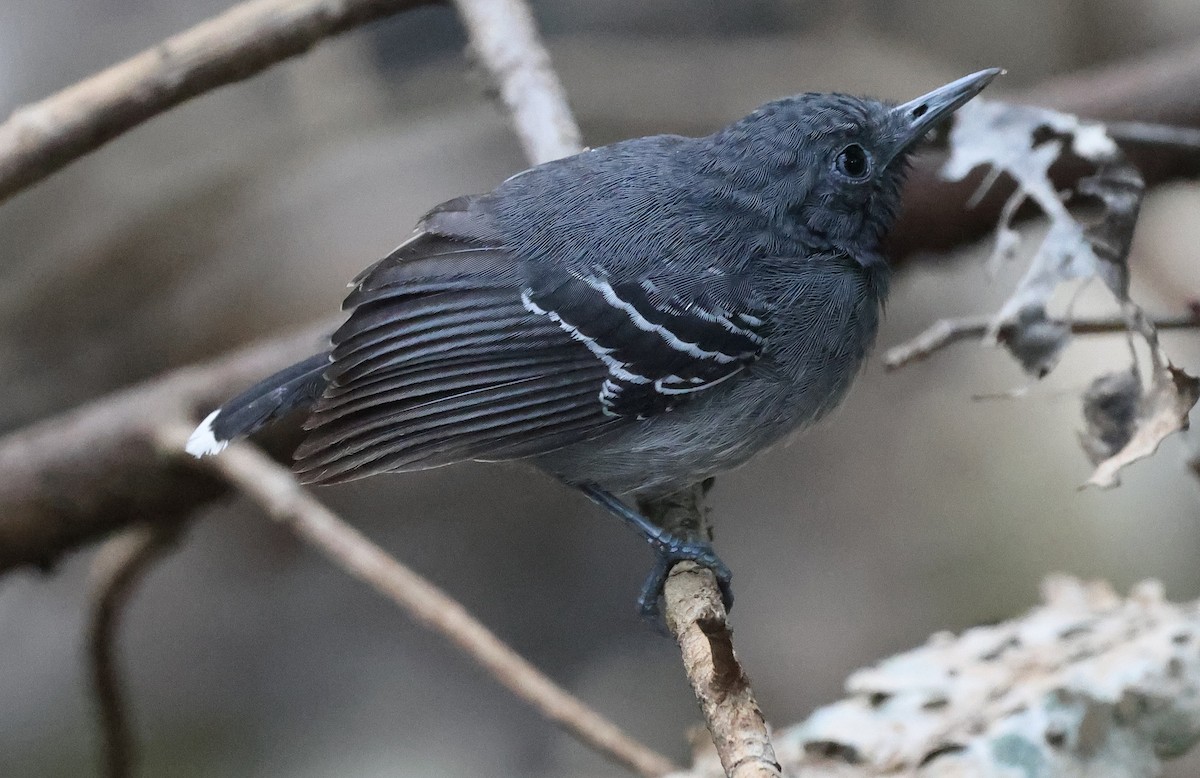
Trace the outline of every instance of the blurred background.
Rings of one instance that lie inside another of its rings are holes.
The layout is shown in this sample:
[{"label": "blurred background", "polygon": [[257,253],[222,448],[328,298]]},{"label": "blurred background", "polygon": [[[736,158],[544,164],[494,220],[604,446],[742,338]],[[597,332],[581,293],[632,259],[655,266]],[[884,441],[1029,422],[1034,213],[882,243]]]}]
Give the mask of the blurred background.
[{"label": "blurred background", "polygon": [[[463,56],[464,38],[451,8],[424,8],[345,36],[251,81],[205,96],[145,125],[0,208],[0,429],[10,430],[108,391],[324,315],[338,307],[346,280],[399,242],[426,208],[459,193],[487,190],[524,165],[515,141]],[[713,493],[718,549],[736,573],[738,646],[770,721],[785,726],[837,697],[851,670],[923,641],[928,634],[1012,616],[1036,603],[1039,580],[1052,570],[1107,579],[1122,589],[1146,577],[1162,579],[1173,600],[1200,596],[1200,486],[1184,467],[1189,441],[1175,436],[1112,492],[1076,491],[1091,470],[1077,444],[1080,392],[1095,375],[1128,363],[1121,338],[1077,340],[1053,375],[1020,400],[972,400],[1026,383],[1006,354],[966,344],[892,375],[873,360],[844,406],[823,427],[719,480]],[[206,509],[177,552],[154,570],[133,601],[120,642],[146,776],[615,776],[623,774],[552,728],[389,604],[312,553],[241,500]],[[533,5],[590,145],[653,132],[707,133],[768,99],[816,88],[902,99],[985,65],[1009,68],[993,93],[1200,35],[1200,6],[1192,0],[842,0],[657,0],[546,0]],[[697,713],[674,646],[637,620],[633,599],[652,558],[640,541],[578,496],[523,469],[475,465],[323,489],[319,496],[403,560],[444,586],[542,669],[648,743],[682,761]],[[0,578],[0,777],[94,775],[98,745],[83,660],[82,629],[91,552],[77,553],[48,576],[26,570]],[[5,0],[0,5],[0,104],[7,113],[230,6],[225,0]],[[1152,312],[1177,313],[1199,293],[1200,189],[1187,183],[1151,193],[1134,247],[1135,296]],[[906,340],[939,316],[994,311],[1014,279],[988,279],[982,248],[906,261],[895,283],[879,348]],[[1168,335],[1167,350],[1193,373],[1200,367],[1200,337]],[[1172,765],[1170,775],[1200,774],[1200,758]]]}]

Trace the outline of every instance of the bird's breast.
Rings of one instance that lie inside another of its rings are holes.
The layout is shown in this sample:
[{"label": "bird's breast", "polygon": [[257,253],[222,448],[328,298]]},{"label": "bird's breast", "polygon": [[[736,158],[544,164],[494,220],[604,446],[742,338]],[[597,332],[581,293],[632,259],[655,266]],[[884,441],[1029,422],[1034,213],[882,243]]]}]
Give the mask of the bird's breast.
[{"label": "bird's breast", "polygon": [[819,417],[841,399],[873,345],[879,325],[880,311],[886,287],[886,266],[881,271],[850,258],[818,258],[784,268],[765,279],[766,293],[773,302],[770,333],[758,371],[777,380],[780,392],[794,407],[800,420]]}]

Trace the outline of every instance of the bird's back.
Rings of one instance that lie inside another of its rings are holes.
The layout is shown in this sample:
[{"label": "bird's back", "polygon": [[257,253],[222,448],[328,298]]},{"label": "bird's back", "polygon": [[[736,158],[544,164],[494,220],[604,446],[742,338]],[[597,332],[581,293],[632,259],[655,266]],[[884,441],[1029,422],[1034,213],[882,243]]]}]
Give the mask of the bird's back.
[{"label": "bird's back", "polygon": [[601,272],[616,280],[636,279],[650,275],[663,276],[666,265],[683,274],[711,267],[734,267],[747,260],[765,227],[760,215],[736,211],[719,194],[727,182],[707,169],[712,153],[710,139],[660,135],[627,140],[534,168],[509,179],[482,200],[481,206],[488,211],[507,247],[525,261],[585,273]]}]

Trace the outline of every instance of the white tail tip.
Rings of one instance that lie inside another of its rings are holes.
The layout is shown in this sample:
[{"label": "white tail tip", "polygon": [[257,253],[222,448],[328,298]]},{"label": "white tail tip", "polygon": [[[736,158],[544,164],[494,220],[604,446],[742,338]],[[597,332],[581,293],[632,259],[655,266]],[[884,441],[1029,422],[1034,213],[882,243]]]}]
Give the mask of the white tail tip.
[{"label": "white tail tip", "polygon": [[185,447],[186,452],[197,458],[207,455],[217,454],[226,448],[229,442],[228,440],[218,440],[213,433],[212,424],[221,411],[219,409],[209,414],[190,436]]}]

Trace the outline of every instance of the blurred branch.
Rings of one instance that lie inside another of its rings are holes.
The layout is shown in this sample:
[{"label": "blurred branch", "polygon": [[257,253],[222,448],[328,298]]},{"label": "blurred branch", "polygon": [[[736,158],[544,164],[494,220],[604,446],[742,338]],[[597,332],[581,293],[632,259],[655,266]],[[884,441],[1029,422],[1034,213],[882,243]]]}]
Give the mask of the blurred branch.
[{"label": "blurred branch", "polygon": [[[889,349],[883,357],[886,370],[895,370],[914,362],[926,359],[938,351],[960,341],[984,338],[994,319],[994,315],[979,315],[966,317],[941,319],[913,338]],[[1094,319],[1075,319],[1068,321],[1052,321],[1048,323],[1064,325],[1074,335],[1115,334],[1129,332],[1129,321],[1123,317],[1105,317]],[[1194,313],[1183,316],[1153,320],[1154,327],[1159,330],[1200,329],[1200,315]],[[997,336],[1001,342],[1013,331],[1013,325],[1000,327]]]},{"label": "blurred branch", "polygon": [[264,375],[312,354],[336,324],[330,320],[285,337],[253,345],[204,364],[184,368],[0,438],[0,572],[28,563],[48,568],[62,553],[140,519],[169,523],[224,492],[221,482],[157,456],[151,437],[162,421],[193,417],[200,408],[209,409]]},{"label": "blurred branch", "polygon": [[[271,517],[283,523],[345,571],[368,584],[403,609],[423,627],[442,636],[491,675],[501,685],[534,708],[540,714],[600,754],[647,778],[664,775],[676,769],[669,760],[637,741],[548,678],[478,621],[459,603],[412,570],[403,565],[309,495],[286,467],[279,465],[248,443],[233,444],[218,457],[184,461],[189,466],[206,468],[261,506]],[[155,438],[160,457],[181,460],[191,427],[180,423],[162,427]]]},{"label": "blurred branch", "polygon": [[1200,150],[1200,128],[1184,127],[1143,122],[1125,121],[1112,121],[1106,123],[1106,128],[1110,136],[1122,144],[1141,144],[1153,146],[1171,146],[1196,151]]},{"label": "blurred branch", "polygon": [[322,40],[389,15],[424,4],[431,0],[249,0],[34,104],[20,107],[0,127],[0,202],[144,122],[192,98],[225,85],[249,78],[277,63],[303,53]]},{"label": "blurred branch", "polygon": [[[680,647],[684,668],[699,704],[725,775],[731,778],[779,778],[781,774],[764,717],[759,707],[749,681],[735,654],[725,606],[713,572],[689,562],[675,564],[664,587],[665,614],[667,625]],[[638,504],[648,517],[675,537],[712,540],[704,502],[707,485],[699,484],[678,493]]]},{"label": "blurred branch", "polygon": [[[810,778],[884,778],[888,776],[971,776],[975,778],[1004,778],[1011,775],[1106,776],[1113,778],[1149,778],[1160,774],[1162,760],[1181,756],[1200,739],[1200,605],[1167,603],[1158,583],[1139,584],[1125,600],[1106,587],[1059,576],[1044,585],[1046,604],[1019,618],[993,626],[972,628],[960,635],[936,634],[927,644],[854,673],[847,682],[848,698],[815,711],[805,722],[775,732],[775,743],[785,774]],[[726,774],[713,754],[700,755],[691,771],[672,778],[718,778]]]},{"label": "blurred branch", "polygon": [[529,160],[536,164],[577,153],[582,149],[581,134],[567,102],[565,91],[551,65],[549,54],[541,43],[529,7],[521,0],[452,0],[468,31],[471,51],[476,59],[483,64],[501,102],[509,114],[514,129]]},{"label": "blurred branch", "polygon": [[121,688],[116,652],[116,638],[120,619],[134,589],[150,568],[174,543],[181,524],[138,524],[111,538],[98,550],[92,569],[93,591],[87,640],[89,661],[102,734],[104,774],[110,778],[128,778],[135,774],[136,752],[126,702]]}]

